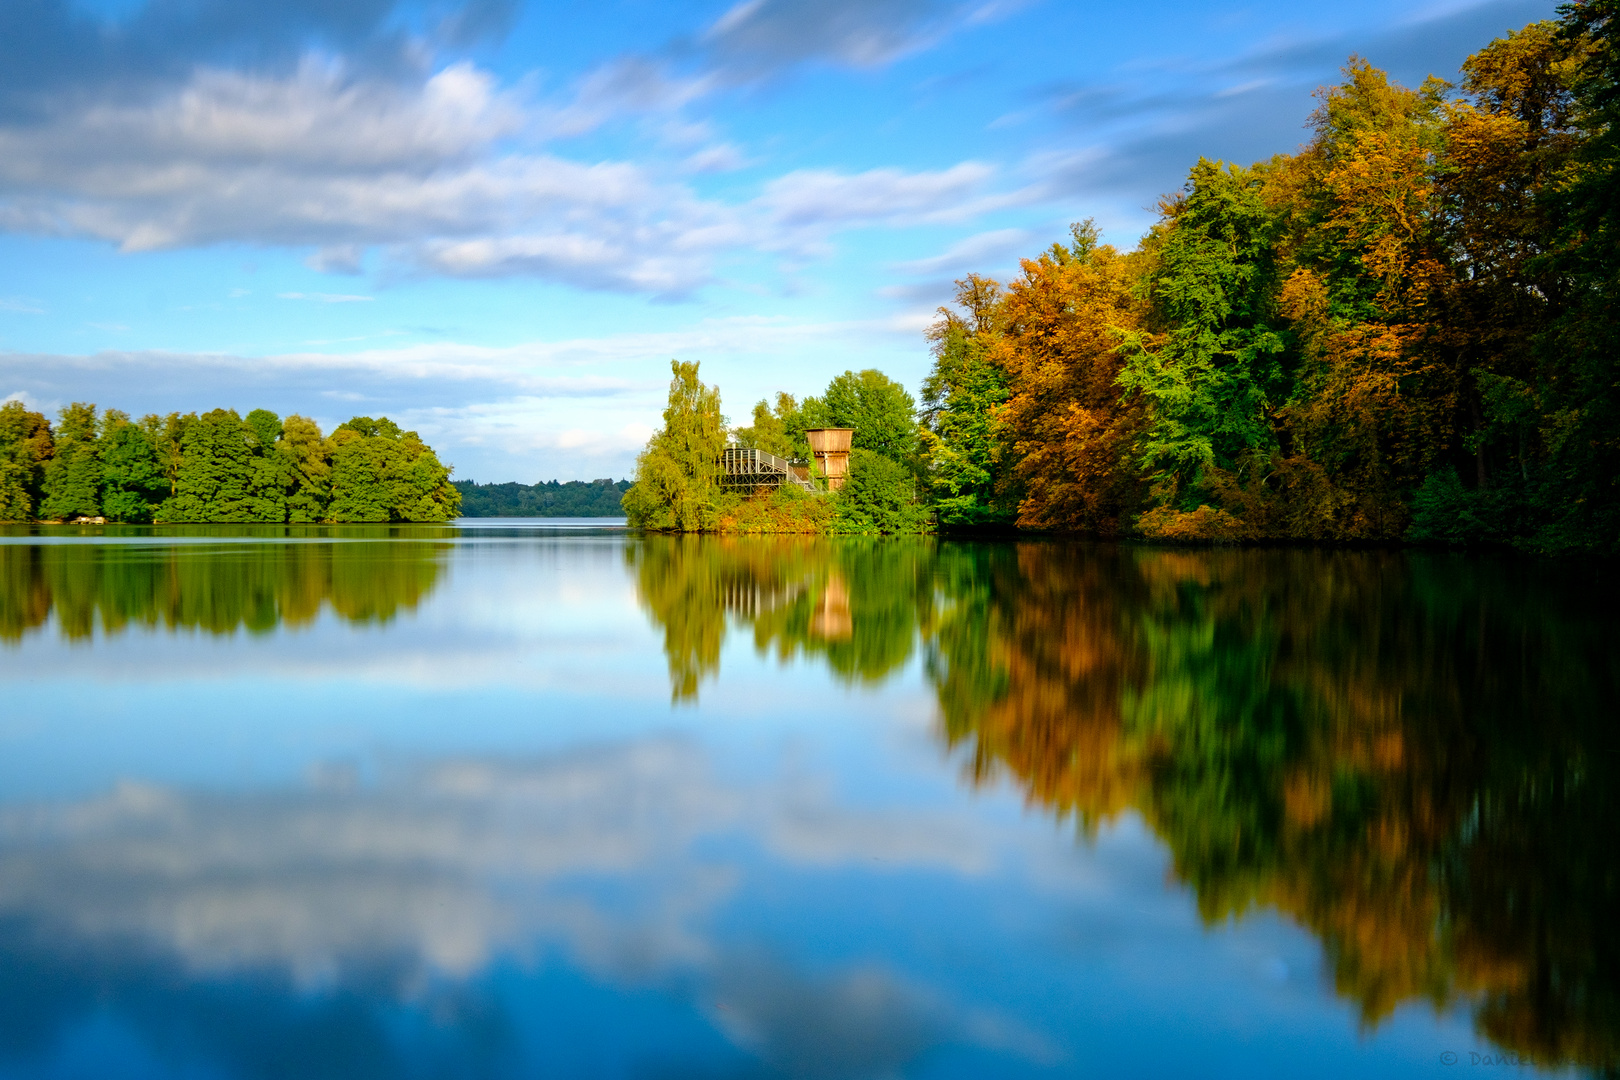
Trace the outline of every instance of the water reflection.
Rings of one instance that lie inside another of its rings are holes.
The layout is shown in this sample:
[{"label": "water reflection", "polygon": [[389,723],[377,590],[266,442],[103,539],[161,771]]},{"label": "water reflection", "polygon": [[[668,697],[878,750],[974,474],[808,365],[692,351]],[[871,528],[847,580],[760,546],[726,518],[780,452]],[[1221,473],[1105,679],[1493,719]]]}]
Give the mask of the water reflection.
[{"label": "water reflection", "polygon": [[668,737],[523,761],[473,758],[435,761],[365,785],[342,767],[318,770],[303,789],[218,794],[127,783],[103,798],[9,808],[0,817],[0,1061],[42,1059],[104,1009],[133,1029],[133,1042],[243,1076],[532,1075],[522,1018],[488,986],[490,971],[560,952],[589,976],[620,985],[657,988],[686,1000],[738,1050],[795,1076],[882,1076],[940,1044],[987,1045],[1037,1059],[1051,1052],[1043,1039],[1005,1018],[959,1005],[877,963],[811,973],[770,952],[716,937],[715,916],[742,884],[739,859],[704,846],[729,833],[791,866],[863,866],[880,859],[890,868],[973,874],[994,861],[995,838],[957,815],[840,807],[824,789],[790,782],[735,783],[716,777],[699,747]]},{"label": "water reflection", "polygon": [[740,622],[751,629],[757,649],[785,660],[800,656],[821,658],[835,675],[849,682],[877,682],[894,673],[916,649],[919,623],[932,607],[934,547],[924,540],[858,541],[834,544],[810,538],[651,537],[625,550],[636,579],[639,599],[663,632],[673,697],[678,701],[695,698],[702,680],[718,675],[721,645],[730,625]]},{"label": "water reflection", "polygon": [[54,618],[61,634],[68,639],[91,639],[99,625],[103,633],[117,634],[131,627],[197,630],[220,636],[242,630],[255,633],[310,624],[326,606],[350,623],[387,623],[401,610],[413,609],[436,585],[447,549],[441,542],[368,539],[359,533],[334,542],[288,541],[283,534],[255,543],[227,542],[253,538],[241,529],[218,530],[220,545],[163,543],[161,538],[131,535],[127,543],[0,543],[0,641],[15,642]]},{"label": "water reflection", "polygon": [[[1620,1066],[1620,872],[1616,871],[1614,583],[1607,568],[1376,553],[1139,550],[1086,545],[592,537],[551,544],[491,530],[403,534],[128,536],[100,544],[0,542],[0,659],[8,686],[0,739],[15,786],[0,797],[0,1071],[8,1075],[447,1076],[565,1075],[1007,1075],[1051,1071],[1187,1075],[1201,1046],[1245,1046],[1234,1074],[1267,1073],[1259,1026],[1298,1072],[1309,1040],[1341,1049],[1345,1074],[1431,1068],[1451,1011],[1400,1044],[1413,1002],[1458,1010],[1501,1050],[1599,1071]],[[1210,959],[1222,942],[1254,951],[1263,965]],[[1309,980],[1318,959],[1340,1002],[1333,1006]],[[1350,1008],[1378,1038],[1354,1044]]]},{"label": "water reflection", "polygon": [[1011,775],[1034,802],[1090,831],[1129,808],[1159,834],[1209,925],[1256,910],[1280,911],[1321,940],[1335,987],[1373,1027],[1408,1000],[1469,1004],[1478,1030],[1501,1047],[1545,1064],[1620,1068],[1620,873],[1612,854],[1620,823],[1613,702],[1620,699],[1620,655],[1612,641],[1616,595],[1611,568],[1393,553],[1138,550],[1061,544],[855,544],[655,540],[631,550],[643,606],[663,630],[675,698],[690,699],[716,672],[728,624],[751,627],[757,649],[782,657],[819,656],[844,680],[881,681],[921,646],[949,744],[965,753],[976,782]]}]

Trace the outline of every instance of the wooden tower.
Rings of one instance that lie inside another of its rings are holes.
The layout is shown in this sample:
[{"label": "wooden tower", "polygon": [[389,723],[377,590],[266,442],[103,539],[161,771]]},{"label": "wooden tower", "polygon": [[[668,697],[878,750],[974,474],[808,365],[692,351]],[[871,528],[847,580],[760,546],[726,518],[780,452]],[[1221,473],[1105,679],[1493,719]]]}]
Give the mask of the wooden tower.
[{"label": "wooden tower", "polygon": [[848,428],[819,428],[806,430],[806,434],[814,457],[823,475],[827,477],[829,490],[837,491],[842,487],[847,477],[853,430]]}]

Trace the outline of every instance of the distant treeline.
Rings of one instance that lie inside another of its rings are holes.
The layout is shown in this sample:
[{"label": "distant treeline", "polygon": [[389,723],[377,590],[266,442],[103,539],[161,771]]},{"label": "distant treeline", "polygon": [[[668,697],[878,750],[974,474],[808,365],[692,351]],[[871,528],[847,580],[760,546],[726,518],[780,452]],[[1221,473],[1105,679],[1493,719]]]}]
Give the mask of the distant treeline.
[{"label": "distant treeline", "polygon": [[461,495],[461,515],[468,517],[622,517],[625,513],[620,504],[624,493],[631,486],[629,481],[598,480],[591,481],[546,482],[528,485],[513,482],[481,484],[471,481],[455,481],[454,486]]},{"label": "distant treeline", "polygon": [[202,414],[148,415],[137,421],[117,410],[77,402],[61,409],[57,425],[13,400],[0,407],[0,521],[70,521],[85,518],[132,523],[444,522],[458,515],[461,495],[449,480],[450,471],[416,433],[404,431],[387,418],[355,417],[325,437],[314,420],[256,409],[243,418],[233,410],[218,409]]}]

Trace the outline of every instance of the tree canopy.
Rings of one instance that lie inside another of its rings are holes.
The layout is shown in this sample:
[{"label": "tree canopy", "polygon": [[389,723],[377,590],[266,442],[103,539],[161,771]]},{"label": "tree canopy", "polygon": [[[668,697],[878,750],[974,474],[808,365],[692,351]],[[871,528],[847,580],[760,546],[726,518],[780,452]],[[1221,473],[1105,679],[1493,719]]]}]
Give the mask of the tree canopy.
[{"label": "tree canopy", "polygon": [[622,499],[631,526],[692,532],[717,528],[721,506],[721,454],[727,443],[718,390],[700,382],[698,364],[671,360],[672,377],[662,427],[652,435],[638,459],[635,481]]},{"label": "tree canopy", "polygon": [[0,407],[0,518],[12,521],[96,518],[131,523],[443,522],[458,515],[461,495],[449,481],[450,470],[421,439],[385,418],[356,417],[325,438],[313,420],[256,409],[244,419],[233,410],[217,409],[201,414],[148,415],[136,422],[117,410],[77,402],[61,409],[56,426],[15,401]]},{"label": "tree canopy", "polygon": [[1413,90],[1353,56],[1340,84],[1322,89],[1306,147],[1250,166],[1199,159],[1134,252],[1103,246],[1090,223],[1031,260],[1007,286],[972,274],[930,332],[936,362],[924,389],[923,469],[938,519],[947,525],[1007,521],[1037,528],[1186,540],[1301,539],[1502,542],[1545,551],[1620,548],[1620,258],[1615,255],[1620,158],[1614,0],[1576,0],[1553,22],[1536,23],[1493,42],[1464,62],[1459,86],[1432,78]]}]

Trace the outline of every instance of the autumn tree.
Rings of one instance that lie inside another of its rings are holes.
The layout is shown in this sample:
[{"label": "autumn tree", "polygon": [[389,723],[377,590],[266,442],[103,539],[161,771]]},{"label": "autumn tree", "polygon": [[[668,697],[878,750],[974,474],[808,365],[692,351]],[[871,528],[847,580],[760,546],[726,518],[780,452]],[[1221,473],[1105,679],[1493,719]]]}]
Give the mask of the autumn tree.
[{"label": "autumn tree", "polygon": [[46,464],[52,456],[54,444],[49,422],[43,414],[29,410],[19,401],[9,400],[0,405],[0,521],[16,522],[30,520],[41,493]]},{"label": "autumn tree", "polygon": [[1128,528],[1142,496],[1137,446],[1145,423],[1141,394],[1120,384],[1127,358],[1122,346],[1130,339],[1139,347],[1154,340],[1141,334],[1141,305],[1133,291],[1140,258],[1126,257],[1100,242],[1093,222],[1073,225],[1070,245],[1055,244],[1038,258],[1022,262],[1023,274],[1008,287],[1001,311],[1001,329],[988,355],[1007,380],[1010,395],[1000,415],[1000,428],[1016,463],[1010,473],[1020,495],[1017,522],[1023,526],[1114,535]]}]

